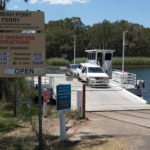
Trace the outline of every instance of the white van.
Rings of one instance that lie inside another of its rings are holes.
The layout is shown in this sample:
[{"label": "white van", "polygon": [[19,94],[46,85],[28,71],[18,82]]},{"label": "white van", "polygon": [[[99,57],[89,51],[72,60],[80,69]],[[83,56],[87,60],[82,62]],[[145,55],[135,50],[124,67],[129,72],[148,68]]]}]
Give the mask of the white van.
[{"label": "white van", "polygon": [[109,84],[109,76],[105,73],[101,67],[95,64],[87,63],[83,63],[79,64],[79,65],[77,69],[77,78],[80,80],[86,81],[88,85],[94,86],[97,85],[104,85],[108,86]]}]

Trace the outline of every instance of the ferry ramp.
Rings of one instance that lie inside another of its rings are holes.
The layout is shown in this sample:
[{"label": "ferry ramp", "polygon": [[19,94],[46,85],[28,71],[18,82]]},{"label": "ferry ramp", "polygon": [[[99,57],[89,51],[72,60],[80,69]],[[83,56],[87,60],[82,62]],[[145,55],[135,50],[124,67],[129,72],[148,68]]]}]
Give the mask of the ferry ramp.
[{"label": "ferry ramp", "polygon": [[[105,111],[124,110],[143,110],[150,109],[150,105],[146,103],[148,102],[142,98],[135,95],[125,89],[120,86],[122,85],[117,84],[114,81],[110,80],[110,86],[108,87],[87,87],[86,85],[86,111]],[[77,109],[77,92],[78,90],[82,90],[83,86],[84,83],[79,81],[75,78],[71,81],[66,80],[67,77],[63,74],[48,74],[45,76],[52,78],[53,78],[53,89],[55,93],[56,91],[56,85],[63,84],[71,84],[71,105],[72,109]]]}]

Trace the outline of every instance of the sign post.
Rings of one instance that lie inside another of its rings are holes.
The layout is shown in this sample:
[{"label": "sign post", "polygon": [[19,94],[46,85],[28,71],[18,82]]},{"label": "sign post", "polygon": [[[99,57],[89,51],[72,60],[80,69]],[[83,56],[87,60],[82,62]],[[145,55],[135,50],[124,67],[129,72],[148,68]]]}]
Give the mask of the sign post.
[{"label": "sign post", "polygon": [[42,126],[42,102],[41,98],[42,100],[41,95],[41,76],[39,76],[38,79],[38,101],[39,115],[39,137],[38,135],[39,142],[39,150],[42,150],[43,148],[43,141]]},{"label": "sign post", "polygon": [[59,84],[61,85],[57,85],[57,113],[60,114],[60,141],[65,141],[66,139],[66,120],[65,122],[66,116],[66,112],[69,112],[71,109],[71,85]]}]

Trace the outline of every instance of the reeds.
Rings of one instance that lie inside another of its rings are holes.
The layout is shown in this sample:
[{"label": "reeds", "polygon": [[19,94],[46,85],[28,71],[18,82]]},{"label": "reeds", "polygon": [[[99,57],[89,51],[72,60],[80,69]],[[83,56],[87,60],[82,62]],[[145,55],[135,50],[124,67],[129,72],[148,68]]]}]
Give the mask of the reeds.
[{"label": "reeds", "polygon": [[63,58],[59,58],[55,57],[55,58],[46,59],[48,60],[46,61],[48,66],[65,66],[69,64],[69,61]]},{"label": "reeds", "polygon": [[[150,65],[150,58],[148,57],[125,57],[125,65]],[[122,57],[114,57],[112,63],[114,65],[121,65],[122,63]]]}]

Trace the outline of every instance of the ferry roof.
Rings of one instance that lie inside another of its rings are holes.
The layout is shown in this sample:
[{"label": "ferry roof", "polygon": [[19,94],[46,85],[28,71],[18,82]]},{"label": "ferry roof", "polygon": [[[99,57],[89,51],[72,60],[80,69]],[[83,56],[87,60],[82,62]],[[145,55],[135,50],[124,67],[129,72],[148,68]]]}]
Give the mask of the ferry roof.
[{"label": "ferry roof", "polygon": [[88,67],[102,67],[96,64],[86,63],[79,63],[82,65]]},{"label": "ferry roof", "polygon": [[90,53],[94,52],[103,53],[111,53],[115,52],[115,50],[111,50],[103,49],[92,49],[90,50],[85,50],[85,52]]}]

